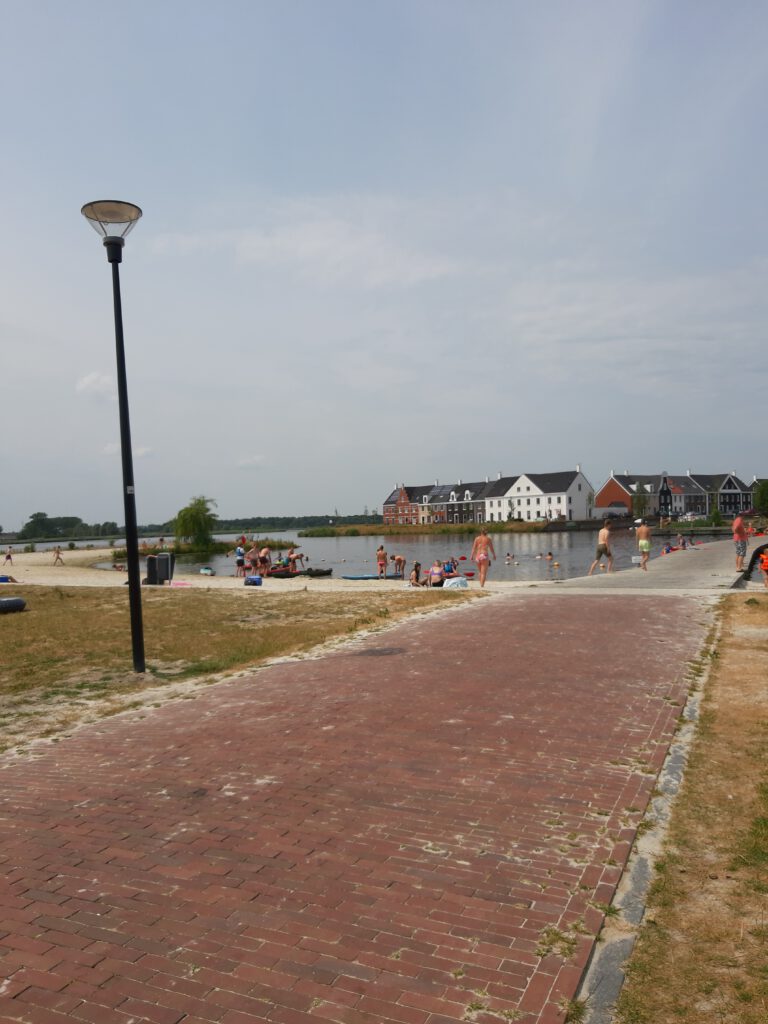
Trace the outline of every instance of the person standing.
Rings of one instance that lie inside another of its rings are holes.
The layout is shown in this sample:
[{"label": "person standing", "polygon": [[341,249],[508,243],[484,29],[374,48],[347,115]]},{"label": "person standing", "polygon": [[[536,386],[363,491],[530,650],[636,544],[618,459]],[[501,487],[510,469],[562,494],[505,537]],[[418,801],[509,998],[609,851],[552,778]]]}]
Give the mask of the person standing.
[{"label": "person standing", "polygon": [[474,541],[470,557],[477,565],[479,576],[480,586],[484,587],[491,558],[496,559],[494,547],[492,541],[484,527]]},{"label": "person standing", "polygon": [[54,558],[53,565],[64,565],[63,559],[61,553],[61,548],[57,545],[54,549]]},{"label": "person standing", "polygon": [[253,543],[252,545],[246,553],[245,558],[250,568],[252,574],[258,574],[259,566],[259,551]]},{"label": "person standing", "polygon": [[646,520],[643,519],[640,526],[637,527],[636,534],[637,545],[641,555],[641,560],[640,567],[646,572],[651,546],[651,529],[648,525]]},{"label": "person standing", "polygon": [[244,577],[246,573],[245,570],[245,552],[243,547],[239,542],[235,549],[236,570],[235,577]]},{"label": "person standing", "polygon": [[609,572],[613,572],[613,557],[610,538],[611,530],[611,520],[604,520],[603,528],[599,531],[595,557],[587,575],[591,576],[603,557],[606,558]]},{"label": "person standing", "polygon": [[376,555],[378,578],[381,579],[386,579],[386,572],[388,557],[383,545],[381,545],[377,548]]},{"label": "person standing", "polygon": [[744,571],[744,560],[746,556],[748,536],[746,528],[741,514],[739,513],[734,519],[732,525],[732,532],[736,555],[736,570],[739,574]]},{"label": "person standing", "polygon": [[6,550],[5,554],[4,565],[10,564],[12,567],[13,563],[12,553],[14,549],[9,545]]},{"label": "person standing", "polygon": [[265,545],[259,551],[259,571],[262,576],[267,576],[272,566],[271,550],[270,547]]}]

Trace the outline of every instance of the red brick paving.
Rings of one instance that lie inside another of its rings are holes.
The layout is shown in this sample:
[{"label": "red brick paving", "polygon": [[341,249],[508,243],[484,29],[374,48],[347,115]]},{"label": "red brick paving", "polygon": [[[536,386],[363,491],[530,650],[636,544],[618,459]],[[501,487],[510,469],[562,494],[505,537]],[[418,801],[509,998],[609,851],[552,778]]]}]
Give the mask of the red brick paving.
[{"label": "red brick paving", "polygon": [[[279,665],[156,710],[110,719],[36,751],[34,758],[1,761],[0,1020],[45,1024],[313,1023],[438,1024],[467,1020],[492,1024],[519,1010],[519,1024],[554,1024],[563,1020],[563,1001],[574,994],[603,916],[597,904],[610,902],[686,696],[683,663],[695,654],[703,634],[702,604],[690,597],[526,595],[500,599],[402,625],[319,659]],[[540,948],[547,929],[570,945]]]}]

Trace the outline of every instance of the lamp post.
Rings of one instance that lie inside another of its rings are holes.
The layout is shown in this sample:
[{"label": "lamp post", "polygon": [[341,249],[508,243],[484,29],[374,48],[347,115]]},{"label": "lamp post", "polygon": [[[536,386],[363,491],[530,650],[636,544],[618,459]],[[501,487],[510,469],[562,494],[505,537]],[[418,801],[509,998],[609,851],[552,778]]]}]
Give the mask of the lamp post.
[{"label": "lamp post", "polygon": [[133,204],[110,200],[87,203],[83,206],[81,212],[102,238],[112,270],[117,369],[117,377],[122,463],[129,598],[134,672],[143,673],[145,668],[137,523],[124,347],[119,271],[125,237],[143,214],[141,209]]}]

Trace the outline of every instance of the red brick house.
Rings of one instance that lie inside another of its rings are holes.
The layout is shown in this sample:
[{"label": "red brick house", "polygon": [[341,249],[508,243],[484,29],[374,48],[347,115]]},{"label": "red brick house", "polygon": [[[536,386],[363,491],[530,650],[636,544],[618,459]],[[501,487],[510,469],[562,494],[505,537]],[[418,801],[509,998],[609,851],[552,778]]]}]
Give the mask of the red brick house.
[{"label": "red brick house", "polygon": [[384,525],[402,525],[407,524],[418,525],[420,521],[420,505],[425,495],[429,495],[433,488],[432,484],[417,486],[408,486],[401,484],[389,495],[383,504],[382,511]]}]

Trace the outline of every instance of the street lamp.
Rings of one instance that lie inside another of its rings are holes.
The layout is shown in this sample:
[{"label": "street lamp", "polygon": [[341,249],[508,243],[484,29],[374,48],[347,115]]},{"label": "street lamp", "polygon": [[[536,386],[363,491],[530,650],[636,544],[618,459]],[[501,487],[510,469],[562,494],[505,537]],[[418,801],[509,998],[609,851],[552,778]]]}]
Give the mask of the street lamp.
[{"label": "street lamp", "polygon": [[143,214],[139,207],[129,203],[107,200],[88,203],[82,207],[81,212],[102,238],[112,270],[117,369],[118,396],[121,442],[127,559],[133,662],[135,672],[143,673],[145,669],[137,524],[124,347],[119,271],[125,237]]}]

